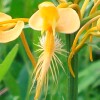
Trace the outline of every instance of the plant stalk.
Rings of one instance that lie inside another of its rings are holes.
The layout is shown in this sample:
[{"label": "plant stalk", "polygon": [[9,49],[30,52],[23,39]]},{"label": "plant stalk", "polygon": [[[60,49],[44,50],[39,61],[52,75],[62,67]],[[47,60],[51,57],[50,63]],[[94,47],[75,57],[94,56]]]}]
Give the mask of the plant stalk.
[{"label": "plant stalk", "polygon": [[[67,93],[68,97],[67,95],[67,100],[77,100],[78,94],[78,55],[77,54],[75,55],[74,56],[71,63],[72,63],[73,70],[75,74],[75,78],[73,77],[69,71],[69,68],[68,70],[67,74],[68,72],[68,78],[67,83],[68,87],[67,85],[68,89]],[[66,35],[67,46],[67,50],[70,52],[72,44],[73,44],[73,41],[75,37],[76,33],[75,33],[71,35]]]}]

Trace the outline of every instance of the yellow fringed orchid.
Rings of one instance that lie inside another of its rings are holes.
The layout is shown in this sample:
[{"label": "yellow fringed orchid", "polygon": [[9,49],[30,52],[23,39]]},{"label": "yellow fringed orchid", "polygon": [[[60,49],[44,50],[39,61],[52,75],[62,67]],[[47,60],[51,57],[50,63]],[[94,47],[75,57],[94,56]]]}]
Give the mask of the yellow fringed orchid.
[{"label": "yellow fringed orchid", "polygon": [[28,18],[20,18],[12,19],[12,17],[4,13],[0,12],[0,43],[6,43],[12,41],[16,39],[20,36],[25,49],[28,56],[34,67],[35,67],[36,63],[36,62],[29,48],[28,44],[24,35],[24,32],[22,31],[24,27],[24,22],[28,22]]},{"label": "yellow fringed orchid", "polygon": [[[39,5],[39,10],[33,14],[29,20],[29,26],[35,30],[41,31],[42,35],[42,38],[40,39],[40,43],[39,47],[41,47],[42,52],[38,60],[38,62],[36,68],[34,72],[35,73],[35,77],[33,81],[33,86],[34,84],[34,82],[37,80],[36,94],[35,95],[34,100],[37,100],[39,98],[42,87],[45,82],[44,82],[46,79],[47,73],[50,67],[51,71],[51,73],[53,73],[51,66],[52,65],[54,69],[54,73],[55,74],[51,74],[56,77],[55,67],[57,67],[57,69],[59,64],[63,69],[62,63],[58,57],[57,57],[56,53],[61,54],[66,51],[63,48],[62,50],[63,44],[62,45],[61,40],[57,37],[55,32],[58,32],[67,34],[71,34],[78,30],[80,26],[80,22],[79,17],[75,10],[74,10],[71,8],[57,8],[53,3],[49,2],[44,2]],[[43,34],[44,33],[46,34]],[[55,66],[54,65],[55,63]]]},{"label": "yellow fringed orchid", "polygon": [[[0,25],[0,43],[5,43],[15,40],[17,37],[18,39],[18,37],[21,33],[21,32],[24,27],[24,22],[23,21],[19,21],[16,23],[11,23]],[[0,12],[0,22],[7,21],[12,19],[11,16],[8,15]]]}]

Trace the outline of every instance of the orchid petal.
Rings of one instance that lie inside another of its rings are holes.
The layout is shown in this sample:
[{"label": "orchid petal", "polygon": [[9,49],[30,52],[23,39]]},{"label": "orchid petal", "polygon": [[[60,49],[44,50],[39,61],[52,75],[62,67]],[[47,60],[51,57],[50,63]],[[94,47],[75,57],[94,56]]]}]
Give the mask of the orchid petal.
[{"label": "orchid petal", "polygon": [[18,21],[15,27],[14,28],[7,31],[0,31],[0,43],[4,43],[12,41],[16,39],[17,37],[18,39],[18,37],[21,33],[21,32],[24,27],[24,22],[22,21]]},{"label": "orchid petal", "polygon": [[42,30],[43,23],[43,19],[41,17],[39,13],[39,11],[38,11],[34,13],[29,20],[29,24],[32,29],[37,30]]},{"label": "orchid petal", "polygon": [[80,26],[80,22],[79,17],[75,10],[74,10],[71,8],[58,8],[59,16],[60,16],[58,22],[57,21],[56,31],[58,32],[70,34],[78,30]]},{"label": "orchid petal", "polygon": [[12,19],[11,16],[8,15],[4,13],[0,12],[0,22]]},{"label": "orchid petal", "polygon": [[11,23],[4,25],[0,26],[0,30],[5,31],[9,29],[14,27],[16,24],[17,23]]}]

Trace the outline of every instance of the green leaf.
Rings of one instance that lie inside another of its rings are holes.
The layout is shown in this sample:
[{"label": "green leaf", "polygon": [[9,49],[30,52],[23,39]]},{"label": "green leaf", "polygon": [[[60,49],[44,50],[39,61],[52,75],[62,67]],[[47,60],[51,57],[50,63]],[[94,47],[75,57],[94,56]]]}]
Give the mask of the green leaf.
[{"label": "green leaf", "polygon": [[79,80],[78,91],[79,93],[86,89],[87,87],[93,84],[96,80],[97,79],[100,77],[100,61],[98,61],[93,63],[87,67],[82,71],[79,73]]},{"label": "green leaf", "polygon": [[94,81],[93,88],[95,88],[100,85],[100,77],[95,83]]},{"label": "green leaf", "polygon": [[28,89],[29,75],[27,71],[26,67],[23,67],[23,68],[20,73],[18,80],[20,89],[21,91],[20,90],[22,99],[20,100],[30,100],[26,98],[28,90],[26,89]]},{"label": "green leaf", "polygon": [[18,84],[14,78],[9,71],[5,76],[4,79],[3,79],[6,85],[13,96],[14,99],[16,96],[17,99],[15,100],[21,100],[20,91],[19,85]]},{"label": "green leaf", "polygon": [[11,66],[12,63],[15,57],[18,50],[18,44],[16,44],[6,57],[3,62],[4,63],[0,64],[0,81],[1,81],[8,71]]}]

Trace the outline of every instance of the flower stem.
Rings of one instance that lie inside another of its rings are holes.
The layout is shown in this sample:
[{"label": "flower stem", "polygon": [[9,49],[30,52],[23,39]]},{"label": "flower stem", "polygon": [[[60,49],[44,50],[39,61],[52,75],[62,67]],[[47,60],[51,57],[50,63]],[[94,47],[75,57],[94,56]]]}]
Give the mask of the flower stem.
[{"label": "flower stem", "polygon": [[78,32],[73,42],[72,48],[73,52],[77,44],[78,40],[79,37],[84,30],[88,27],[90,27],[88,26],[92,24],[92,23],[100,18],[100,15],[97,16],[93,18],[89,21],[82,27],[81,28]]},{"label": "flower stem", "polygon": [[32,63],[33,66],[36,67],[36,62],[34,57],[31,52],[27,42],[25,36],[24,37],[24,33],[23,30],[20,36],[21,39],[24,47],[29,58]]},{"label": "flower stem", "polygon": [[90,12],[90,14],[91,14],[96,11],[97,8],[100,3],[100,0],[98,0],[92,8]]},{"label": "flower stem", "polygon": [[90,0],[85,0],[82,6],[81,11],[82,18],[83,18],[86,8]]},{"label": "flower stem", "polygon": [[[76,46],[74,50],[71,48],[73,50],[71,50],[69,55],[68,58],[68,64],[69,70],[72,76],[75,77],[75,76],[72,66],[71,62],[73,57],[77,52],[84,44],[86,40],[87,40],[90,35],[93,35],[89,33],[95,30],[97,30],[97,27],[94,27],[92,28],[86,32],[86,33],[83,37],[83,38],[80,43]],[[97,36],[98,36],[98,35],[97,34]],[[75,39],[74,38],[74,40],[75,40]]]},{"label": "flower stem", "polygon": [[[72,67],[75,74],[75,78],[73,77],[69,71],[69,69],[67,73],[68,73],[68,83],[67,81],[68,89],[67,95],[68,94],[67,98],[68,96],[67,100],[77,100],[78,92],[78,56],[76,55],[75,54],[72,60]],[[70,51],[71,49],[71,47],[73,43],[74,37],[75,39],[75,34],[71,34],[73,35],[66,35],[67,46],[67,50]]]}]

